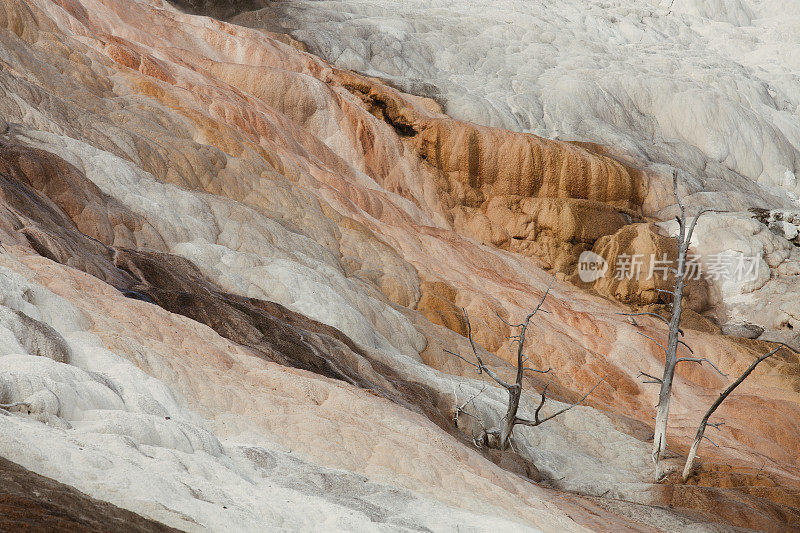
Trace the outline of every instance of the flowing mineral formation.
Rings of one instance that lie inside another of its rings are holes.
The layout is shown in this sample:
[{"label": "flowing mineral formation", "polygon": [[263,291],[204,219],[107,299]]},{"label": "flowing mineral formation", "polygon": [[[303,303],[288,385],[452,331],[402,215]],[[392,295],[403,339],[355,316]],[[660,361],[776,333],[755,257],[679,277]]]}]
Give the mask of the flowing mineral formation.
[{"label": "flowing mineral formation", "polygon": [[[700,451],[700,469],[684,484],[678,473],[702,415],[728,380],[704,364],[681,367],[676,374],[668,430],[671,477],[653,484],[650,454],[657,389],[637,379],[664,366],[658,347],[641,335],[666,339],[664,323],[652,317],[625,318],[630,306],[664,312],[659,282],[608,277],[586,282],[574,273],[582,252],[675,254],[668,177],[676,166],[690,202],[726,210],[699,223],[695,247],[702,252],[749,251],[764,261],[763,279],[744,287],[698,281],[687,286],[686,341],[731,377],[740,374],[777,337],[791,342],[799,267],[794,218],[799,141],[796,42],[779,49],[784,34],[798,35],[796,13],[779,14],[777,2],[673,2],[672,7],[589,3],[583,15],[573,0],[546,9],[537,2],[469,2],[443,7],[430,2],[167,2],[163,0],[5,0],[0,6],[0,313],[0,528],[111,530],[113,523],[135,531],[332,531],[725,531],[739,527],[779,532],[800,528],[800,359],[786,349],[764,363],[715,413],[724,423]],[[555,273],[545,307],[529,328],[530,365],[553,372],[528,378],[519,411],[530,414],[550,377],[548,413],[577,400],[603,376],[606,381],[581,405],[540,427],[517,429],[508,453],[474,447],[475,420],[496,418],[504,410],[505,392],[447,351],[468,351],[466,308],[481,355],[503,375],[513,374],[509,325],[536,306]],[[777,57],[754,75],[758,58],[773,51]],[[472,417],[457,416],[457,407],[469,401]]]}]

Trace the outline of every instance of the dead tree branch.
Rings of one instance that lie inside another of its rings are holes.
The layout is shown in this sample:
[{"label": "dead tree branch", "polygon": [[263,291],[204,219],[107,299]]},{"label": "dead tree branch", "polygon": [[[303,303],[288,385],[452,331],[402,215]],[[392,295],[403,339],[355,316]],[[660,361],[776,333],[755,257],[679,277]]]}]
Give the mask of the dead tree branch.
[{"label": "dead tree branch", "polygon": [[509,389],[512,385],[505,381],[490,368],[484,364],[475,344],[472,331],[471,323],[466,309],[462,309],[466,321],[468,333],[468,337],[473,355],[478,363],[473,363],[462,356],[449,350],[443,350],[447,353],[454,355],[474,367],[475,367],[478,374],[486,373],[488,375],[497,383],[504,388]]},{"label": "dead tree branch", "polygon": [[[662,321],[667,325],[670,326],[670,321],[664,317],[656,313],[650,312],[638,312],[634,313],[616,313],[623,316],[628,316],[632,317],[637,316],[650,316],[658,319]],[[678,330],[682,337],[684,334],[682,330]],[[673,293],[670,291],[664,291],[667,292]]]},{"label": "dead tree branch", "polygon": [[639,331],[636,331],[636,333],[650,340],[660,347],[660,348],[666,352],[667,352],[667,349],[659,342],[652,337],[643,333]]},{"label": "dead tree branch", "polygon": [[713,368],[721,375],[727,377],[727,375],[723,372],[712,362],[706,358],[678,358],[675,363],[686,362],[691,362],[698,363],[702,365],[703,362],[706,362]]},{"label": "dead tree branch", "polygon": [[[454,415],[454,422],[458,427],[458,418],[462,413],[466,415],[477,419],[476,416],[466,411],[466,407],[471,403],[485,391],[486,385],[484,384],[480,391],[474,394],[463,403],[459,406],[456,407]],[[454,387],[454,396],[457,403],[458,400],[458,396]]]},{"label": "dead tree branch", "polygon": [[776,353],[782,347],[787,347],[782,343],[769,352],[761,356],[757,359],[733,382],[724,390],[720,393],[718,397],[706,412],[700,424],[695,438],[686,461],[682,476],[684,482],[688,479],[693,469],[699,445],[704,438],[716,446],[718,446],[705,435],[705,430],[708,425],[714,425],[717,427],[723,423],[709,424],[709,419],[717,409],[730,394],[752,373],[759,364]]},{"label": "dead tree branch", "polygon": [[[530,323],[537,313],[545,311],[542,307],[551,290],[555,277],[553,276],[539,303],[519,324],[514,324],[496,313],[503,323],[517,330],[516,334],[509,337],[511,347],[516,347],[516,374],[514,382],[510,383],[501,378],[497,373],[486,365],[481,357],[473,337],[472,328],[468,313],[464,309],[464,315],[467,326],[467,333],[474,361],[449,350],[444,351],[455,356],[473,366],[478,374],[486,374],[507,392],[508,398],[506,413],[497,426],[490,429],[483,427],[480,435],[473,439],[477,446],[486,446],[503,450],[509,448],[513,430],[516,425],[537,426],[560,415],[585,401],[588,397],[606,378],[601,379],[591,390],[578,401],[544,418],[540,418],[540,412],[546,401],[549,383],[542,389],[540,402],[535,412],[533,421],[518,417],[517,414],[523,390],[523,380],[526,371],[544,374],[550,373],[552,369],[541,370],[524,365],[529,361],[529,357],[525,355],[526,337]],[[475,399],[476,395],[461,406],[456,407],[456,418],[462,413],[468,403]]]},{"label": "dead tree branch", "polygon": [[538,373],[546,374],[551,372],[552,368],[548,368],[547,370],[543,370],[537,369],[530,367],[523,367],[523,370],[528,371],[530,371]]},{"label": "dead tree branch", "polygon": [[[694,352],[692,348],[685,342],[682,340],[678,340],[678,344],[682,345],[686,348],[687,348],[690,353],[693,354],[694,354]],[[679,332],[682,336],[682,332],[679,331]]]},{"label": "dead tree branch", "polygon": [[548,382],[543,389],[541,393],[541,398],[540,402],[535,411],[534,415],[534,419],[538,425],[540,423],[539,414],[546,401],[546,393],[551,381]]},{"label": "dead tree branch", "polygon": [[683,295],[685,287],[687,268],[687,256],[693,233],[695,229],[700,216],[710,210],[700,209],[691,222],[687,224],[686,208],[678,191],[678,182],[677,171],[673,171],[673,191],[680,213],[677,218],[679,229],[676,237],[678,254],[677,261],[677,266],[674,270],[675,279],[673,288],[671,292],[673,296],[671,316],[669,322],[669,334],[665,351],[666,355],[663,374],[661,379],[659,397],[657,408],[652,456],[655,466],[655,479],[659,480],[663,478],[660,466],[660,460],[665,452],[667,445],[667,427],[672,387],[676,366],[679,360],[677,354],[680,343],[689,348],[680,338],[683,334],[680,327]]},{"label": "dead tree branch", "polygon": [[635,313],[617,313],[618,315],[627,316],[650,316],[658,319],[662,321],[669,326],[669,321],[665,318],[657,313],[649,312],[637,312]]},{"label": "dead tree branch", "polygon": [[661,379],[650,374],[643,372],[640,371],[638,377],[645,377],[649,379],[643,381],[643,383],[656,383],[660,384],[662,381]]},{"label": "dead tree branch", "polygon": [[542,399],[539,406],[536,411],[534,420],[533,421],[517,417],[515,421],[516,424],[531,426],[537,426],[562,414],[583,403],[589,396],[601,383],[605,381],[605,377],[603,377],[578,401],[563,408],[555,413],[540,420],[538,417],[538,413],[544,404],[546,386],[542,394]]}]

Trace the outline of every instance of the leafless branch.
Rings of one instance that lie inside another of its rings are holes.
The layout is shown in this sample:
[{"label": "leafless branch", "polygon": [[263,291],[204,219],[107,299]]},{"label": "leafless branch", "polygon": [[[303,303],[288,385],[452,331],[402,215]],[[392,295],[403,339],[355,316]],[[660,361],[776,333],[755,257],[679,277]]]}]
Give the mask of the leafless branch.
[{"label": "leafless branch", "polygon": [[468,337],[472,351],[478,363],[476,367],[479,374],[484,372],[492,378],[496,383],[508,390],[512,385],[502,379],[490,368],[486,366],[480,356],[473,337],[472,329],[467,310],[464,307],[463,311],[467,325]]},{"label": "leafless branch", "polygon": [[472,362],[468,360],[459,354],[455,352],[451,351],[447,349],[443,349],[444,352],[457,357],[465,362],[470,365],[478,369],[478,373],[480,373],[480,369],[479,365]]},{"label": "leafless branch", "polygon": [[[466,411],[466,407],[482,394],[486,389],[486,384],[483,384],[481,390],[474,394],[459,406],[456,406],[453,419],[454,424],[459,428],[459,418],[462,414],[474,419],[477,422],[481,429],[481,434],[480,432],[477,437],[473,432],[473,442],[476,446],[480,447],[477,440],[481,435],[485,434],[486,429],[481,418],[473,413]],[[453,394],[457,403],[458,400],[458,395],[454,386]]]},{"label": "leafless branch", "polygon": [[617,313],[618,315],[627,316],[650,316],[658,319],[662,321],[669,326],[669,321],[664,317],[656,313],[650,312],[638,312],[636,313]]},{"label": "leafless branch", "polygon": [[641,377],[643,376],[649,378],[648,380],[644,380],[643,383],[658,383],[658,384],[662,383],[662,379],[659,378],[647,373],[643,372],[640,371],[638,376],[636,377]]},{"label": "leafless branch", "polygon": [[659,346],[662,350],[667,351],[665,347],[659,342],[652,337],[649,336],[639,331],[636,331],[638,334],[650,340]]},{"label": "leafless branch", "polygon": [[[636,313],[616,313],[620,315],[632,317],[637,316],[649,316],[654,317],[659,319],[663,322],[668,326],[670,326],[670,321],[664,317],[656,313],[650,312],[638,312]],[[684,345],[691,350],[691,348],[683,342],[679,341]],[[683,336],[684,332],[679,329],[679,333]],[[634,325],[638,325],[635,322]]]},{"label": "leafless branch", "polygon": [[707,208],[700,208],[696,214],[688,230],[687,237],[686,236],[687,245],[691,240],[695,227],[699,219],[703,214],[713,212],[719,212],[718,210]]},{"label": "leafless branch", "polygon": [[[709,420],[715,411],[732,392],[752,373],[759,364],[776,353],[783,347],[792,349],[783,343],[779,343],[779,345],[772,350],[758,357],[739,377],[720,393],[718,397],[706,412],[698,428],[696,436],[689,453],[682,475],[684,481],[686,481],[693,470],[694,464],[699,446],[704,438],[710,440],[705,435],[705,429],[709,424]],[[722,424],[718,422],[717,427]]]},{"label": "leafless branch", "polygon": [[[509,349],[516,348],[516,380],[512,383],[507,382],[484,363],[474,339],[471,322],[467,310],[463,310],[467,328],[467,335],[472,352],[472,358],[468,358],[449,350],[444,351],[455,356],[471,365],[480,374],[485,373],[506,390],[508,397],[506,413],[499,424],[491,429],[486,429],[479,418],[465,412],[466,406],[476,398],[483,390],[473,396],[455,409],[455,418],[456,424],[459,415],[463,413],[474,417],[482,427],[480,434],[472,438],[477,447],[487,446],[504,450],[512,445],[511,440],[514,427],[519,424],[533,426],[541,424],[584,402],[587,398],[606,378],[601,379],[591,390],[578,401],[544,418],[540,418],[541,410],[547,399],[546,395],[550,382],[542,389],[540,402],[534,414],[535,422],[517,417],[519,405],[523,390],[524,372],[529,371],[544,374],[550,373],[553,369],[542,370],[525,366],[530,359],[525,353],[526,334],[532,319],[539,312],[546,312],[542,307],[555,281],[554,275],[537,305],[533,309],[519,324],[513,324],[495,312],[504,324],[517,329],[517,334],[510,336]],[[457,395],[454,389],[457,403]]]},{"label": "leafless branch", "polygon": [[679,224],[680,232],[682,236],[685,228],[685,207],[680,196],[678,192],[678,186],[677,171],[673,171],[673,192],[680,210],[680,216],[676,218]]},{"label": "leafless branch", "polygon": [[537,426],[544,423],[583,403],[588,397],[605,379],[604,377],[593,386],[581,399],[574,403],[543,419],[531,421],[526,419],[517,418],[515,422],[520,425],[533,426]]},{"label": "leafless branch", "polygon": [[552,368],[549,367],[547,370],[542,370],[529,367],[523,367],[523,370],[527,370],[538,373],[546,374],[551,372]]},{"label": "leafless branch", "polygon": [[539,414],[546,401],[546,393],[551,381],[548,382],[543,389],[541,393],[541,399],[539,404],[535,411],[534,417],[536,424],[540,424]]},{"label": "leafless branch", "polygon": [[523,324],[513,324],[509,322],[505,319],[495,310],[495,313],[500,320],[505,324],[510,327],[515,328],[515,327],[519,327]]},{"label": "leafless branch", "polygon": [[686,208],[678,191],[678,178],[677,171],[673,171],[673,192],[679,209],[678,224],[678,232],[675,238],[677,246],[677,268],[672,269],[675,277],[672,292],[672,303],[671,316],[669,320],[669,332],[666,349],[660,344],[665,353],[664,372],[661,381],[654,433],[652,457],[655,464],[655,478],[659,480],[664,478],[664,472],[661,471],[660,460],[666,451],[667,445],[667,432],[669,411],[674,375],[678,359],[677,353],[681,343],[691,352],[691,348],[679,338],[684,335],[680,328],[683,295],[685,287],[687,255],[693,231],[699,218],[706,210],[700,209],[687,228]]},{"label": "leafless branch", "polygon": [[527,326],[530,321],[537,313],[541,308],[545,301],[551,289],[556,276],[553,275],[540,301],[537,305],[526,317],[522,325]]},{"label": "leafless branch", "polygon": [[703,362],[707,362],[711,366],[721,375],[727,377],[727,374],[723,373],[713,362],[706,358],[678,358],[675,363],[686,362],[693,362],[698,363],[702,365]]},{"label": "leafless branch", "polygon": [[[456,408],[456,420],[459,413],[463,412],[468,415],[473,416],[468,413],[464,411],[467,405],[474,401],[478,397],[484,392],[486,388],[486,384],[483,384],[482,388],[468,399],[461,405]],[[454,396],[458,399],[454,386]]]}]

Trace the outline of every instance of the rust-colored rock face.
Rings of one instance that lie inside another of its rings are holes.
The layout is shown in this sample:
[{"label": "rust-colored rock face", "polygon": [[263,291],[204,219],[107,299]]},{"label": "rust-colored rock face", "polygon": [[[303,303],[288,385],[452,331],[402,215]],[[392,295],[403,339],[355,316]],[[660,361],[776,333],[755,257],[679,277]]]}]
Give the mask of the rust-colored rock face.
[{"label": "rust-colored rock face", "polygon": [[414,140],[421,157],[448,177],[457,197],[467,206],[474,207],[491,198],[506,196],[587,199],[605,203],[625,209],[638,209],[645,195],[644,185],[638,177],[630,174],[622,164],[568,143],[551,141],[531,135],[519,134],[447,120],[435,120],[420,124],[419,138]]},{"label": "rust-colored rock face", "polygon": [[[455,230],[482,243],[540,259],[549,270],[567,272],[573,271],[580,253],[589,249],[600,237],[613,234],[630,219],[630,214],[637,216],[647,192],[647,185],[643,174],[602,153],[601,147],[548,140],[540,137],[466,123],[441,116],[434,104],[405,97],[374,80],[337,70],[337,80],[359,98],[374,116],[392,127],[403,142],[421,161],[419,172],[428,173],[439,189],[436,209],[442,212]],[[367,135],[360,139],[368,152],[374,145],[374,136]]]},{"label": "rust-colored rock face", "polygon": [[[658,373],[664,355],[637,331],[659,340],[667,335],[661,322],[645,316],[633,323],[618,314],[629,304],[658,310],[657,290],[669,282],[606,278],[586,285],[573,275],[579,254],[674,254],[674,244],[641,216],[648,188],[646,175],[619,162],[600,146],[561,142],[453,120],[433,100],[405,94],[375,79],[333,68],[287,37],[180,12],[165,2],[126,0],[8,0],[0,7],[0,455],[35,472],[167,526],[185,530],[454,529],[468,523],[477,530],[612,531],[743,527],[780,532],[799,527],[800,361],[787,353],[766,362],[718,412],[725,423],[700,455],[700,472],[688,483],[652,484],[649,451],[656,391],[638,380],[639,372]],[[529,366],[554,370],[525,380],[524,413],[536,408],[536,395],[552,377],[547,411],[579,398],[601,377],[606,378],[587,403],[541,427],[515,430],[513,452],[502,454],[474,448],[472,434],[484,421],[502,414],[506,394],[447,351],[468,352],[466,309],[479,352],[503,375],[511,375],[512,324],[538,304],[554,272],[560,272],[529,334]],[[688,365],[677,372],[669,437],[676,465],[693,435],[697,420],[727,380],[704,365]],[[726,339],[702,315],[710,295],[699,283],[687,295],[693,327],[684,340],[732,377],[765,348],[762,342]],[[250,5],[189,2],[182,6],[223,16]],[[118,508],[102,507],[97,528],[118,517]],[[48,528],[51,511],[42,505],[31,521]],[[22,513],[29,503],[13,500],[9,512]],[[123,522],[134,530],[139,518],[125,514]]]},{"label": "rust-colored rock face", "polygon": [[[677,245],[675,239],[662,235],[653,224],[640,223],[626,225],[614,233],[602,236],[594,244],[592,252],[608,260],[608,274],[595,281],[587,283],[582,281],[577,273],[569,279],[579,286],[593,289],[602,295],[632,305],[649,305],[669,303],[669,296],[664,293],[671,290],[675,279],[674,273],[668,269],[675,263],[677,256]],[[708,289],[707,282],[696,269],[689,266],[684,297],[687,301],[687,308],[700,314],[708,308]]]}]

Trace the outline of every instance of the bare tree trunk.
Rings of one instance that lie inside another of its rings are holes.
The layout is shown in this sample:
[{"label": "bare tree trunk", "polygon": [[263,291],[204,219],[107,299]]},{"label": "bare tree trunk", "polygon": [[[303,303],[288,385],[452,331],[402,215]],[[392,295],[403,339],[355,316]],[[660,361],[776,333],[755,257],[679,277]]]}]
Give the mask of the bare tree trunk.
[{"label": "bare tree trunk", "polygon": [[662,377],[656,418],[652,456],[656,467],[656,478],[661,478],[661,473],[658,467],[659,461],[666,449],[667,440],[666,436],[672,385],[677,361],[677,353],[680,330],[680,323],[682,308],[682,299],[684,288],[686,249],[683,244],[683,228],[682,226],[678,249],[678,263],[676,271],[673,298],[673,306],[671,319],[669,323],[669,335],[666,349],[664,371]]},{"label": "bare tree trunk", "polygon": [[526,357],[524,353],[526,340],[527,328],[534,315],[538,312],[545,300],[552,284],[552,280],[546,292],[539,305],[526,318],[520,325],[518,342],[517,343],[517,369],[515,383],[507,388],[509,399],[507,411],[502,424],[500,435],[500,449],[504,451],[508,447],[514,426],[517,421],[517,413],[523,388],[523,381]]},{"label": "bare tree trunk", "polygon": [[667,346],[659,345],[665,351],[665,360],[664,369],[660,383],[659,402],[657,407],[652,456],[655,466],[655,476],[657,481],[663,477],[660,466],[660,460],[666,450],[667,442],[667,430],[670,402],[675,370],[677,363],[683,361],[700,362],[707,359],[700,359],[678,358],[678,348],[681,343],[692,351],[680,338],[682,334],[680,327],[682,308],[682,300],[685,287],[685,279],[687,272],[686,260],[693,232],[701,215],[709,210],[703,209],[699,210],[689,226],[687,226],[686,210],[678,192],[678,185],[677,172],[673,172],[673,191],[681,214],[677,218],[679,225],[679,231],[676,238],[678,251],[677,268],[673,271],[675,276],[674,288],[672,292],[672,312],[669,324],[669,333]]},{"label": "bare tree trunk", "polygon": [[699,446],[702,440],[710,418],[716,410],[722,403],[733,391],[737,387],[750,375],[761,362],[775,354],[783,345],[781,345],[766,354],[762,355],[747,368],[739,378],[738,378],[721,393],[705,414],[698,428],[698,430],[686,461],[682,476],[683,482],[687,481],[693,469]]},{"label": "bare tree trunk", "polygon": [[707,412],[705,416],[701,422],[687,458],[682,475],[683,482],[687,481],[694,466],[694,463],[697,455],[697,451],[701,442],[704,437],[704,434],[711,412]]},{"label": "bare tree trunk", "polygon": [[665,350],[665,363],[661,381],[654,433],[652,457],[656,467],[656,479],[661,477],[659,462],[666,449],[667,441],[667,430],[671,391],[677,359],[677,352],[680,329],[680,323],[682,308],[682,300],[684,285],[686,253],[688,246],[686,235],[686,222],[685,209],[677,192],[677,174],[673,174],[673,181],[674,193],[680,209],[679,226],[679,233],[677,239],[678,256],[677,261],[677,267],[674,272],[675,278],[672,303],[672,313],[669,325],[669,334],[667,346]]},{"label": "bare tree trunk", "polygon": [[512,386],[512,387],[508,389],[509,399],[507,412],[502,421],[502,425],[500,435],[500,441],[499,445],[501,450],[507,449],[509,444],[513,429],[517,420],[517,413],[521,396],[521,388]]},{"label": "bare tree trunk", "polygon": [[[527,329],[532,319],[542,307],[556,277],[553,276],[539,304],[518,324],[510,324],[500,317],[509,327],[518,328],[518,334],[511,337],[511,343],[517,342],[517,363],[515,383],[507,383],[494,371],[484,364],[473,338],[471,324],[466,309],[464,312],[469,340],[475,362],[449,350],[444,351],[459,358],[475,368],[478,374],[486,374],[508,392],[507,411],[498,427],[486,429],[481,422],[482,429],[481,434],[472,437],[476,445],[505,450],[510,446],[513,430],[516,425],[537,426],[558,416],[584,402],[588,397],[606,378],[601,379],[594,387],[579,400],[544,418],[539,417],[540,412],[546,401],[546,393],[550,382],[542,389],[540,402],[535,412],[533,421],[516,416],[523,391],[523,382],[525,370],[547,374],[552,369],[540,370],[524,366],[528,358],[524,353],[526,340]],[[454,415],[456,422],[461,413],[469,414],[464,411],[465,406],[477,397],[479,392],[460,406],[456,406]]]}]

